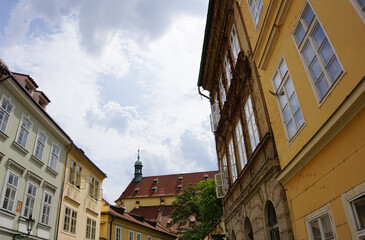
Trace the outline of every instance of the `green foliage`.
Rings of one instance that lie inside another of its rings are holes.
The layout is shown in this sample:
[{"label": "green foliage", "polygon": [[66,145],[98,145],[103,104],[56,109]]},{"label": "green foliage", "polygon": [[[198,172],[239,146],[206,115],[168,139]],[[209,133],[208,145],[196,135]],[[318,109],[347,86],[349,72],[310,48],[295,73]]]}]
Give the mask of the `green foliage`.
[{"label": "green foliage", "polygon": [[214,178],[202,181],[197,184],[189,184],[187,188],[182,190],[184,192],[177,196],[173,204],[175,208],[172,214],[173,223],[177,223],[179,227],[187,225],[190,221],[191,216],[194,216],[196,220],[195,224],[190,225],[186,230],[183,238],[189,240],[198,239],[202,239],[218,221],[222,215],[223,211],[222,209],[221,200],[216,198]]}]

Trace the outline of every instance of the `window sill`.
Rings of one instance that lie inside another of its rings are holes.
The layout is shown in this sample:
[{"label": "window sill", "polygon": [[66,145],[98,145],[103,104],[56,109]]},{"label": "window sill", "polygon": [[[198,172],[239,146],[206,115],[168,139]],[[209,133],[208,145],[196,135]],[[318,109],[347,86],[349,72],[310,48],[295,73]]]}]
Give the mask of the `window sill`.
[{"label": "window sill", "polygon": [[17,143],[18,142],[13,141],[13,145],[14,145],[25,154],[25,155],[29,153],[26,149]]},{"label": "window sill", "polygon": [[37,163],[42,166],[44,165],[44,162],[39,159],[33,155],[31,157],[32,161],[33,160]]},{"label": "window sill", "polygon": [[74,237],[77,235],[74,233],[69,232],[64,230],[62,230],[62,233],[69,236]]},{"label": "window sill", "polygon": [[72,188],[79,192],[80,192],[80,188],[79,188],[72,184],[68,181],[67,180],[67,184]]},{"label": "window sill", "polygon": [[44,224],[40,222],[39,222],[37,226],[39,228],[41,228],[49,231],[51,228],[49,225]]},{"label": "window sill", "polygon": [[88,199],[90,199],[90,200],[95,202],[95,203],[99,202],[97,200],[88,195]]},{"label": "window sill", "polygon": [[58,172],[57,172],[48,166],[46,167],[48,168],[46,168],[49,172],[55,176],[59,175],[58,174]]},{"label": "window sill", "polygon": [[0,208],[0,213],[9,217],[15,218],[17,216],[15,214],[7,210],[2,208],[1,210]]},{"label": "window sill", "polygon": [[0,135],[3,139],[4,137],[4,140],[8,139],[9,137],[6,133],[0,130]]}]

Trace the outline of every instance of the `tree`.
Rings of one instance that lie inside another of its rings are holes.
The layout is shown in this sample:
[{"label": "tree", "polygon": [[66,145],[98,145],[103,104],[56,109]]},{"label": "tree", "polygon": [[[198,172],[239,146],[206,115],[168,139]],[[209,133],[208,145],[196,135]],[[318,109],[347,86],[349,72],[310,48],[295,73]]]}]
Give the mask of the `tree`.
[{"label": "tree", "polygon": [[179,227],[185,226],[189,223],[192,216],[195,217],[196,223],[188,226],[185,231],[184,239],[190,240],[202,239],[218,221],[222,215],[223,211],[220,199],[217,199],[215,191],[215,183],[214,179],[200,181],[199,183],[189,184],[187,188],[183,189],[183,193],[177,196],[173,204],[175,208],[172,213],[173,223],[177,223]]}]

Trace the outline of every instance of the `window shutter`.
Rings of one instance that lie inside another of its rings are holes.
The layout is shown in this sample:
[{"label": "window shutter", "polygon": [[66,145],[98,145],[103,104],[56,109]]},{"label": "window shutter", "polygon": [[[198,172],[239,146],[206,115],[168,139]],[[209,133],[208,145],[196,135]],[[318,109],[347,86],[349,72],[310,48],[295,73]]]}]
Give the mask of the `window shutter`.
[{"label": "window shutter", "polygon": [[216,194],[217,198],[222,198],[226,195],[227,189],[226,181],[225,180],[224,175],[223,173],[219,173],[215,175],[215,176]]}]

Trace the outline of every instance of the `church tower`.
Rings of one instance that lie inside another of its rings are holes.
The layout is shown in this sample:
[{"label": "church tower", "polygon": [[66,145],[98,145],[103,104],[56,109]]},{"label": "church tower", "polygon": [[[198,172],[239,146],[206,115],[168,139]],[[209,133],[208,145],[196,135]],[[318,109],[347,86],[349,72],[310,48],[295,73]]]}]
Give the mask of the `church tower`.
[{"label": "church tower", "polygon": [[138,152],[137,161],[135,163],[134,168],[135,166],[134,181],[136,182],[140,182],[142,178],[142,168],[143,166],[141,161],[140,160],[139,151],[140,151],[138,148]]}]

